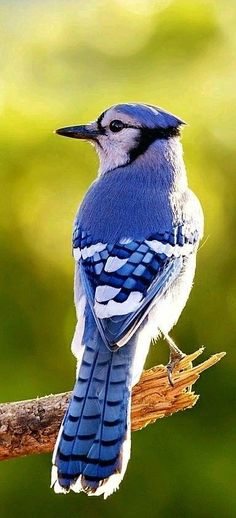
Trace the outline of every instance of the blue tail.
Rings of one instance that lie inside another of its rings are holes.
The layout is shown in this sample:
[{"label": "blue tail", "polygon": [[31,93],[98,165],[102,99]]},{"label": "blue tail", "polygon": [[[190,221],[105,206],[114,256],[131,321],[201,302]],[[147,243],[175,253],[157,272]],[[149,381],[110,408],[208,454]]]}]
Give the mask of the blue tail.
[{"label": "blue tail", "polygon": [[122,464],[121,448],[126,436],[129,423],[129,415],[131,383],[131,369],[134,352],[134,344],[130,343],[115,352],[109,351],[103,342],[94,323],[93,332],[87,339],[79,372],[70,403],[62,425],[61,435],[54,457],[54,463],[57,467],[58,481],[61,487],[68,491],[80,477],[81,489],[89,493],[94,493],[99,486],[112,474],[121,472]]}]

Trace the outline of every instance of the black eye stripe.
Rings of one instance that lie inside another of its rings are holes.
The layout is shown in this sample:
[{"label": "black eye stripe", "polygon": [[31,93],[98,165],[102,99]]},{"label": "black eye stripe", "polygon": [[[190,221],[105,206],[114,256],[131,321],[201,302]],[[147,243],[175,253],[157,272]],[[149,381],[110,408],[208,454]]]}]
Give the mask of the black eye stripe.
[{"label": "black eye stripe", "polygon": [[180,129],[177,127],[171,126],[163,127],[158,127],[150,128],[143,126],[137,126],[125,123],[121,123],[123,124],[123,128],[130,128],[140,130],[142,135],[145,139],[155,140],[156,139],[168,139],[171,137],[180,136]]},{"label": "black eye stripe", "polygon": [[[125,123],[121,120],[115,119],[109,125],[110,130],[114,132],[118,132],[125,128],[128,128],[140,130],[142,141],[143,139],[150,144],[150,143],[157,139],[168,139],[176,136],[180,136],[180,131],[179,127],[170,126],[164,127],[158,127],[150,128],[143,126],[136,126],[131,124]],[[99,118],[97,122],[100,132],[104,134],[106,131],[105,127],[101,125],[101,121],[106,113],[105,111]],[[114,128],[112,130],[111,124]]]}]

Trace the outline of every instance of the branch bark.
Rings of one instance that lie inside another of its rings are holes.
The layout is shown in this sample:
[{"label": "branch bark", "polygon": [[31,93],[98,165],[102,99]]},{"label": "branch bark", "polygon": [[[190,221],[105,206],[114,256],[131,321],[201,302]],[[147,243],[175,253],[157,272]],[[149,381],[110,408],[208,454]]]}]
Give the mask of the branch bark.
[{"label": "branch bark", "polygon": [[[26,455],[49,452],[53,449],[63,416],[69,402],[71,392],[60,394],[52,395],[32,400],[1,404],[0,409],[0,460]],[[132,394],[132,402],[131,423],[132,431],[138,430],[162,417],[168,416],[178,411],[193,407],[199,398],[192,390],[192,385],[198,380],[201,373],[219,361],[225,354],[224,352],[216,354],[197,366],[193,367],[192,362],[203,352],[202,348],[181,360],[173,374],[174,385],[172,388],[168,381],[166,367],[162,365],[156,366],[149,370],[144,371],[139,382],[134,388]]]}]

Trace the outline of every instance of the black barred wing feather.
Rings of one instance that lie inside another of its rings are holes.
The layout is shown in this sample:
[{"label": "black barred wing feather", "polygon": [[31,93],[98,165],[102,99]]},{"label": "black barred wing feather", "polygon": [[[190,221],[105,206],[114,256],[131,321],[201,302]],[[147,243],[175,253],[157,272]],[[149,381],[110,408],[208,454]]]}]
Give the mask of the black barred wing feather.
[{"label": "black barred wing feather", "polygon": [[74,256],[79,261],[81,277],[85,292],[101,335],[109,348],[114,349],[126,343],[142,322],[154,303],[164,294],[181,272],[186,255],[193,252],[197,241],[197,235],[191,235],[187,240],[182,227],[163,234],[158,233],[145,240],[123,240],[116,244],[102,243],[94,243],[88,234],[77,229],[74,238]]}]

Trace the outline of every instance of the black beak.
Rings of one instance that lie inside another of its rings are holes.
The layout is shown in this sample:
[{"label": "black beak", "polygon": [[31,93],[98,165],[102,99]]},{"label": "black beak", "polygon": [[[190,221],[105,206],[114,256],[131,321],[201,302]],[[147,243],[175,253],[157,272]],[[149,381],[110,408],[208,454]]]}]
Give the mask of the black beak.
[{"label": "black beak", "polygon": [[55,133],[64,136],[72,138],[90,140],[96,140],[99,135],[99,131],[95,129],[95,128],[88,124],[89,125],[83,125],[66,127],[57,129],[56,128]]}]

